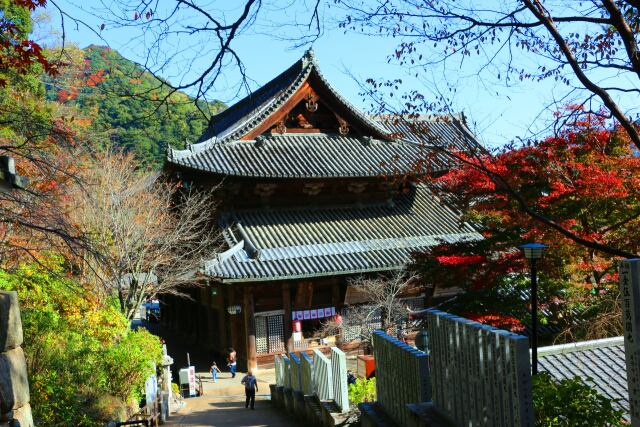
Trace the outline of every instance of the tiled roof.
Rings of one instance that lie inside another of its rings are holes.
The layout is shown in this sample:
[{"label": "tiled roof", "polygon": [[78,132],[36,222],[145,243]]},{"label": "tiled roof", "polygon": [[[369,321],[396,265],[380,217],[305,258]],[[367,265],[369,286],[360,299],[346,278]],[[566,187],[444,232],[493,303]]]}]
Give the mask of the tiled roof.
[{"label": "tiled roof", "polygon": [[559,380],[571,378],[578,376],[591,385],[601,394],[606,397],[617,401],[616,406],[625,410],[627,421],[629,417],[629,402],[627,384],[625,354],[623,337],[612,338],[562,345],[538,348],[539,360],[539,370],[548,372],[554,377]]},{"label": "tiled roof", "polygon": [[425,249],[438,243],[482,238],[468,223],[460,224],[460,215],[447,207],[426,188],[420,186],[395,199],[393,206],[380,205],[357,208],[338,207],[334,208],[240,211],[227,213],[221,217],[221,227],[230,249],[219,255],[217,259],[205,262],[204,273],[228,282],[285,279],[391,270],[401,268],[409,261],[411,252]]},{"label": "tiled roof", "polygon": [[[384,175],[400,175],[412,172],[418,168],[417,159],[429,157],[429,152],[422,153],[420,145],[336,135],[316,134],[292,134],[284,136],[274,135],[259,145],[252,140],[244,140],[221,144],[213,144],[209,149],[180,158],[176,158],[173,162],[193,169],[204,170],[226,175],[253,177],[280,178],[321,178],[342,176],[346,177],[353,176],[362,177]],[[431,170],[436,167],[440,169],[445,165],[441,162],[433,162],[430,166]]]},{"label": "tiled roof", "polygon": [[435,147],[447,150],[457,150],[465,152],[478,149],[482,149],[472,132],[466,127],[464,116],[455,117],[457,116],[421,115],[422,116],[409,118],[399,117],[379,116],[374,119],[378,122],[393,135],[398,138],[427,147]]},{"label": "tiled roof", "polygon": [[[167,162],[194,169],[234,176],[249,176],[273,178],[319,178],[353,176],[372,176],[415,172],[414,166],[420,162],[419,172],[440,171],[447,165],[442,154],[429,147],[455,147],[467,150],[472,146],[480,146],[460,119],[450,116],[425,116],[410,120],[416,123],[423,132],[417,137],[406,124],[406,120],[395,121],[363,114],[330,86],[322,74],[312,53],[308,52],[303,58],[277,77],[247,97],[212,118],[211,124],[197,144],[190,145],[184,150],[168,149]],[[254,129],[286,103],[312,74],[353,116],[367,136],[360,138],[330,134],[303,134],[287,133],[256,141],[239,139]]]},{"label": "tiled roof", "polygon": [[269,114],[275,111],[272,104],[277,104],[278,99],[282,98],[287,94],[291,95],[300,85],[308,75],[310,71],[309,64],[301,59],[295,63],[289,68],[266,84],[231,106],[212,117],[209,126],[203,135],[199,138],[198,142],[204,142],[208,140],[223,140],[226,136],[233,135],[243,124],[247,124],[258,113]]},{"label": "tiled roof", "polygon": [[[210,125],[198,142],[198,150],[213,143],[221,143],[233,141],[254,129],[279,108],[299,89],[312,73],[318,78],[319,82],[339,100],[358,120],[360,125],[378,135],[386,135],[386,130],[378,123],[362,113],[336,91],[331,86],[321,72],[312,50],[308,50],[303,57],[282,73],[266,84],[240,101],[211,118]],[[174,150],[173,154],[178,156],[182,153],[178,150]]]}]

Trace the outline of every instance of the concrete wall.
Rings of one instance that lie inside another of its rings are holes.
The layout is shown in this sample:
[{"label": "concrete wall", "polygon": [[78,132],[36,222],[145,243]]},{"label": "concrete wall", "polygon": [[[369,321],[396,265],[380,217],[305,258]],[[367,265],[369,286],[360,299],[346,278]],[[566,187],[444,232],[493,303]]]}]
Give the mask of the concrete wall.
[{"label": "concrete wall", "polygon": [[334,401],[343,413],[349,411],[348,388],[347,380],[346,357],[345,353],[335,347],[331,347],[331,363]]},{"label": "concrete wall", "polygon": [[33,423],[31,411],[26,361],[22,348],[23,336],[17,292],[0,292],[0,425],[11,422],[10,426],[32,427]]},{"label": "concrete wall", "polygon": [[428,402],[431,397],[431,391],[429,377],[428,355],[380,331],[373,331],[373,346],[376,365],[376,387],[377,401],[388,415],[399,425],[408,425],[408,419],[410,415],[406,408],[408,404],[415,403]]},{"label": "concrete wall", "polygon": [[533,426],[533,407],[531,377],[531,367],[529,357],[528,338],[436,310],[430,308],[427,312],[427,326],[429,337],[430,376],[432,387],[432,401],[434,406],[458,425],[463,426],[474,425],[526,427]]},{"label": "concrete wall", "polygon": [[318,349],[314,349],[313,352],[314,376],[314,389],[317,394],[319,399],[323,401],[332,400],[334,396],[333,391],[333,384],[331,364],[330,360]]}]

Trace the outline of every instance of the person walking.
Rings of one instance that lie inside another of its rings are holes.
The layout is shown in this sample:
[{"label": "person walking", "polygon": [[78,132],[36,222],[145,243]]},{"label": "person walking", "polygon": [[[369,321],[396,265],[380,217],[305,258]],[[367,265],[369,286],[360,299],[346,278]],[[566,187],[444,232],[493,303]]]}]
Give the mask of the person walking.
[{"label": "person walking", "polygon": [[227,363],[227,367],[228,365],[231,374],[231,378],[235,378],[237,369],[236,352],[231,346],[228,350]]},{"label": "person walking", "polygon": [[218,367],[215,361],[212,364],[211,369],[211,373],[213,381],[213,382],[217,382],[217,374],[222,372],[220,370]]},{"label": "person walking", "polygon": [[258,386],[256,377],[252,375],[252,371],[250,371],[242,378],[241,382],[245,387],[245,393],[246,397],[245,408],[250,408],[254,410],[255,399],[255,395],[258,390]]}]

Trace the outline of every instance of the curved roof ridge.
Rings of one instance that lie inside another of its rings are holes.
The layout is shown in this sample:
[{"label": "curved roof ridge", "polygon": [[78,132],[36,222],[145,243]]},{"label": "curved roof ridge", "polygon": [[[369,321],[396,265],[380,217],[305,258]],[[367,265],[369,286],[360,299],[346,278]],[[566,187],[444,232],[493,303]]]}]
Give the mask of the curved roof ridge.
[{"label": "curved roof ridge", "polygon": [[442,114],[431,113],[427,114],[396,114],[398,115],[391,114],[376,114],[370,115],[374,121],[382,121],[392,119],[397,117],[402,118],[409,121],[442,121],[451,120],[462,121],[462,122],[466,121],[466,117],[463,112],[456,112],[458,113]]},{"label": "curved roof ridge", "polygon": [[362,112],[360,110],[344,97],[333,87],[322,73],[319,66],[311,49],[311,60],[317,75],[321,79],[322,83],[326,85],[330,92],[334,94],[338,100],[344,104],[348,109],[377,132],[383,135],[387,135],[388,131],[383,127],[379,125],[373,120],[370,117],[370,115]]},{"label": "curved roof ridge", "polygon": [[186,149],[181,150],[168,147],[167,156],[169,160],[181,159],[210,148],[212,144],[224,144],[240,137],[253,129],[288,100],[308,78],[313,70],[321,82],[342,104],[372,130],[381,135],[387,135],[388,131],[367,115],[359,110],[331,86],[320,70],[319,64],[312,48],[309,48],[302,57],[286,70],[255,91],[221,112],[213,116],[207,129],[195,144],[187,145]]}]

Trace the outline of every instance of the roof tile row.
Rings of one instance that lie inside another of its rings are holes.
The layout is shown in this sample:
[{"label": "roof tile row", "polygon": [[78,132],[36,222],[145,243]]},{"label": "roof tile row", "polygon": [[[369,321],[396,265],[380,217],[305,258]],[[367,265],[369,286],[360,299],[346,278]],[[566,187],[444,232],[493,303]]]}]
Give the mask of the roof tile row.
[{"label": "roof tile row", "polygon": [[424,186],[419,186],[411,191],[396,198],[394,206],[372,206],[361,208],[336,208],[238,211],[225,213],[221,219],[221,228],[230,248],[236,247],[239,239],[234,231],[236,224],[240,223],[246,236],[258,251],[259,256],[253,259],[243,250],[221,256],[206,263],[204,273],[229,281],[269,280],[399,269],[409,261],[411,252],[424,249],[442,242],[451,242],[466,239],[478,239],[482,236],[467,223],[461,223],[459,214],[443,204]]}]

